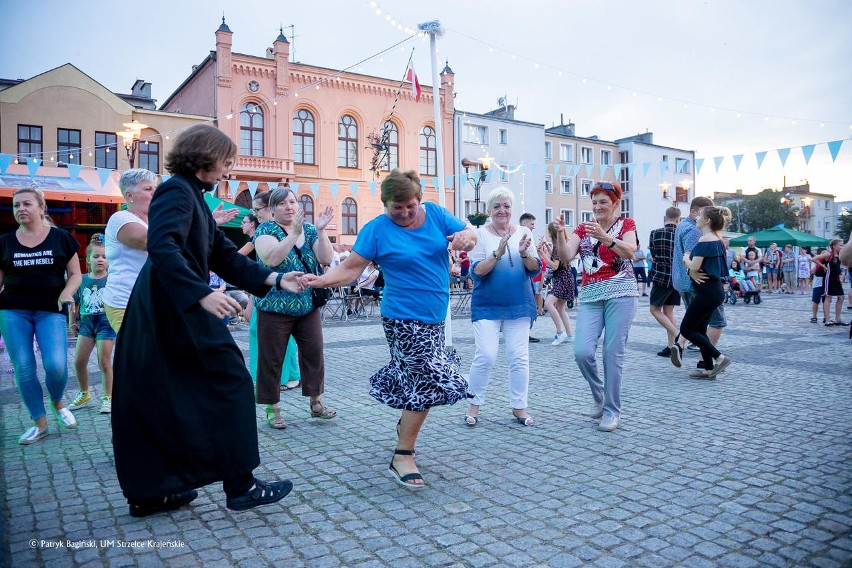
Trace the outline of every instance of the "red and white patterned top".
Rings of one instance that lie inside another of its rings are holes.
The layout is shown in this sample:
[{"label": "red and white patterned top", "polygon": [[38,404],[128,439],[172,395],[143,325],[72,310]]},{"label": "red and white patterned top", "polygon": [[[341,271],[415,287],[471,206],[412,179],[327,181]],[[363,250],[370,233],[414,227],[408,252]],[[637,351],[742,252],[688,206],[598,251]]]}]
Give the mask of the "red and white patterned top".
[{"label": "red and white patterned top", "polygon": [[[632,266],[630,259],[623,259],[597,239],[586,234],[584,225],[579,225],[574,232],[580,240],[579,249],[582,271],[582,285],[579,298],[581,304],[615,298],[639,295]],[[624,239],[624,234],[636,230],[635,223],[632,218],[619,218],[606,232],[612,238]]]}]

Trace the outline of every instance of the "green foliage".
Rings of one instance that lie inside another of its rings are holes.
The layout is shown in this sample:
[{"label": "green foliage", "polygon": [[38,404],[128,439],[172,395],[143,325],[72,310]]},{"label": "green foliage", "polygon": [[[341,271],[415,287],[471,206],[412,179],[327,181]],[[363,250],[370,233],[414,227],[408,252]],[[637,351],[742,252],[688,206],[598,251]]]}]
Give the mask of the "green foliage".
[{"label": "green foliage", "polygon": [[749,232],[754,232],[770,228],[782,223],[787,228],[797,229],[798,221],[796,214],[797,208],[790,207],[790,205],[782,202],[782,195],[780,191],[775,191],[770,188],[766,188],[756,195],[744,197],[741,214],[742,223],[748,227]]},{"label": "green foliage", "polygon": [[837,232],[838,238],[842,239],[845,243],[849,240],[850,232],[852,232],[852,212],[848,212],[838,217],[837,226]]}]

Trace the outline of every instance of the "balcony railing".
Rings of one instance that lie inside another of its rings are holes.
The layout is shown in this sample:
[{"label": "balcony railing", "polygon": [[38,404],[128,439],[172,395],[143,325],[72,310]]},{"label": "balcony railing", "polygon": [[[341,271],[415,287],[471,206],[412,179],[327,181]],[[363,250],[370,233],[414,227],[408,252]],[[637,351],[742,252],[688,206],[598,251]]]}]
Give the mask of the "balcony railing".
[{"label": "balcony railing", "polygon": [[291,176],[295,175],[293,160],[272,157],[258,156],[238,155],[233,170],[240,173],[251,174]]}]

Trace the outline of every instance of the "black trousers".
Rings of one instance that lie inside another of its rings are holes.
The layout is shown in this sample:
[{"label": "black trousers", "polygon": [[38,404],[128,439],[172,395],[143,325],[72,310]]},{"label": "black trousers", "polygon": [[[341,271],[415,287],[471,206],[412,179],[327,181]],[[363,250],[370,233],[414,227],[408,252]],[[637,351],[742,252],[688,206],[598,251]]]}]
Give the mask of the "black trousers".
[{"label": "black trousers", "polygon": [[712,277],[702,284],[694,284],[694,297],[690,302],[680,325],[680,334],[699,347],[706,369],[711,370],[714,364],[713,360],[722,355],[711,342],[707,336],[707,329],[710,318],[716,308],[724,302],[724,292],[721,280]]}]

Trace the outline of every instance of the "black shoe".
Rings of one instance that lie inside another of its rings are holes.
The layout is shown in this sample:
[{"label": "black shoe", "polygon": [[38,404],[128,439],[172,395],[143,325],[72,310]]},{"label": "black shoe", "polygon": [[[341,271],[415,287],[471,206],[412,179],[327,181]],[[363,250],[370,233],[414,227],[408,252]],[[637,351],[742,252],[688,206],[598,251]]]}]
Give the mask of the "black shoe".
[{"label": "black shoe", "polygon": [[670,347],[666,347],[657,353],[658,356],[669,358],[671,355],[671,349]]},{"label": "black shoe", "polygon": [[135,504],[129,503],[129,509],[130,515],[134,517],[145,517],[157,513],[175,510],[183,506],[188,504],[198,497],[198,493],[195,489],[185,492],[177,493],[157,499],[149,500]]},{"label": "black shoe", "polygon": [[247,510],[255,507],[274,503],[282,499],[289,494],[293,487],[292,481],[288,480],[266,483],[255,478],[253,487],[243,495],[235,498],[227,498],[226,505],[228,509],[239,511]]},{"label": "black shoe", "polygon": [[540,343],[540,340],[541,339],[530,336],[529,339],[529,343]]},{"label": "black shoe", "polygon": [[704,369],[706,368],[705,363],[703,360],[699,360],[697,363],[697,369]]}]

